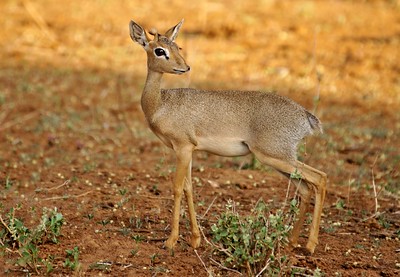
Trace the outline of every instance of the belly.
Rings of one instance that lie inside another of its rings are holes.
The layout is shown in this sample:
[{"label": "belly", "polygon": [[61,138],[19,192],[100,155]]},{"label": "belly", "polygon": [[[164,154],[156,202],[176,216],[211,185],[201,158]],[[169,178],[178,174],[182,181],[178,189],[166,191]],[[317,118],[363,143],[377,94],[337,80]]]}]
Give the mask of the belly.
[{"label": "belly", "polygon": [[250,153],[249,149],[242,139],[236,138],[228,138],[224,137],[220,138],[216,137],[208,138],[197,138],[197,145],[194,150],[200,150],[205,151],[221,156],[232,157],[237,156],[241,156],[246,155]]}]

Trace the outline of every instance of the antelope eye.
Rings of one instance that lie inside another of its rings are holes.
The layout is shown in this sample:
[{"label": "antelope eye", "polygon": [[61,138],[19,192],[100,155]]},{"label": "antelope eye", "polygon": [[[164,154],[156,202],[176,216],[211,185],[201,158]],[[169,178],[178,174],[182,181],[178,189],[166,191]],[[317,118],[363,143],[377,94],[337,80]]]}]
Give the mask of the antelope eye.
[{"label": "antelope eye", "polygon": [[156,48],[154,51],[156,55],[160,57],[161,56],[166,56],[166,53],[164,49],[160,48]]}]

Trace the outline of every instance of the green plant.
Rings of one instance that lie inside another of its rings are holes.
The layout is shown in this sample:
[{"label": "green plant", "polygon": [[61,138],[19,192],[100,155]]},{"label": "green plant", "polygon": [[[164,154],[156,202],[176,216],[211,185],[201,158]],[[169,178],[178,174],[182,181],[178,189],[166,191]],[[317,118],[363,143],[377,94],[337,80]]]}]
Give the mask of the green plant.
[{"label": "green plant", "polygon": [[47,268],[47,272],[51,271],[53,267],[49,260],[44,259],[39,256],[39,245],[43,244],[49,241],[54,243],[58,243],[58,238],[61,234],[61,230],[64,220],[62,214],[58,212],[56,207],[52,210],[45,207],[40,221],[35,229],[30,229],[25,226],[22,220],[16,218],[15,213],[16,210],[20,209],[20,205],[15,208],[11,208],[4,218],[0,215],[1,228],[0,231],[0,252],[3,256],[7,252],[13,251],[18,253],[19,257],[16,261],[16,264],[22,267],[31,269],[38,273],[39,273],[38,268],[43,265]]},{"label": "green plant", "polygon": [[138,248],[135,248],[131,250],[130,253],[132,256],[138,255],[136,254],[140,251],[139,250]]},{"label": "green plant", "polygon": [[299,180],[303,179],[302,178],[302,176],[300,172],[296,169],[295,170],[295,171],[290,174],[290,179]]},{"label": "green plant", "polygon": [[141,218],[137,217],[130,217],[129,220],[130,225],[137,229],[139,229],[143,227],[143,222]]},{"label": "green plant", "polygon": [[135,242],[140,242],[145,240],[145,239],[142,235],[136,234],[135,234],[131,236],[132,238]]},{"label": "green plant", "polygon": [[387,219],[384,215],[380,215],[378,218],[378,222],[383,228],[388,229],[393,225],[387,220]]},{"label": "green plant", "polygon": [[346,205],[344,200],[342,199],[338,199],[335,205],[336,209],[340,210],[344,210]]},{"label": "green plant", "polygon": [[328,233],[332,233],[336,232],[337,228],[336,230],[336,227],[331,224],[329,225],[328,225],[325,227],[323,227],[324,232]]},{"label": "green plant", "polygon": [[121,200],[118,202],[116,207],[121,208],[126,204],[124,203],[126,203],[130,200],[130,196],[123,196]]},{"label": "green plant", "polygon": [[83,165],[83,169],[84,173],[87,173],[91,172],[96,169],[97,165],[96,163],[92,162],[88,162]]},{"label": "green plant", "polygon": [[108,225],[111,221],[112,220],[105,218],[107,219],[103,219],[100,221],[96,223],[103,225],[101,226],[105,226]]},{"label": "green plant", "polygon": [[46,208],[44,208],[42,218],[40,223],[38,227],[39,227],[39,231],[42,233],[49,239],[54,243],[58,243],[58,238],[61,234],[61,228],[64,222],[64,219],[62,214],[57,212],[57,208],[52,209],[54,210],[49,210]]},{"label": "green plant", "polygon": [[125,236],[129,235],[131,232],[132,231],[128,228],[126,227],[124,227],[119,230],[122,235]]},{"label": "green plant", "polygon": [[151,266],[155,266],[154,265],[157,261],[158,257],[159,259],[159,254],[157,253],[153,253],[155,254],[150,255],[150,260]]},{"label": "green plant", "polygon": [[8,174],[5,181],[5,189],[7,190],[11,188],[13,184],[13,182],[10,178],[10,175]]},{"label": "green plant", "polygon": [[244,272],[251,276],[265,274],[269,276],[281,275],[288,267],[288,260],[286,256],[281,254],[281,247],[287,243],[293,217],[289,214],[296,212],[291,208],[290,213],[284,213],[281,209],[272,214],[263,200],[258,202],[250,215],[242,217],[235,210],[234,204],[230,201],[226,206],[226,210],[220,215],[217,223],[212,225],[211,230],[215,251],[222,260],[225,266]]},{"label": "green plant", "polygon": [[325,275],[321,270],[321,269],[317,267],[314,271],[313,274],[314,277],[320,277]]},{"label": "green plant", "polygon": [[242,167],[242,169],[262,169],[263,165],[260,161],[259,162],[253,153],[251,156],[251,160],[247,163],[245,163]]},{"label": "green plant", "polygon": [[124,196],[128,191],[126,188],[122,188],[124,189],[119,189],[119,191],[120,195]]},{"label": "green plant", "polygon": [[[67,256],[63,265],[64,265],[64,267],[68,268],[74,271],[78,269],[79,269],[80,265],[79,260],[79,249],[76,245],[74,248],[70,250],[66,250]],[[70,260],[71,257],[74,260]]]},{"label": "green plant", "polygon": [[155,168],[156,171],[159,171],[163,168],[165,160],[164,158],[160,158],[160,159],[156,165]]},{"label": "green plant", "polygon": [[94,215],[92,213],[88,213],[88,214],[84,216],[90,220],[94,218]]},{"label": "green plant", "polygon": [[161,193],[162,192],[158,189],[158,185],[156,184],[155,183],[149,191],[155,195],[160,195]]}]

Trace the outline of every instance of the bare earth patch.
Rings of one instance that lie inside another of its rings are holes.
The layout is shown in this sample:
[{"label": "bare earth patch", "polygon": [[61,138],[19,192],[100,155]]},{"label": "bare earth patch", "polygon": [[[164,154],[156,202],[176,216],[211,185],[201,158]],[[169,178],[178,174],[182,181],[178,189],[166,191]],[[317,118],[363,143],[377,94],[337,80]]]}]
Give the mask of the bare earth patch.
[{"label": "bare earth patch", "polygon": [[[56,1],[1,1],[0,8],[5,15],[1,18],[0,46],[0,215],[4,219],[11,208],[20,207],[14,214],[31,229],[39,223],[43,208],[57,209],[65,219],[58,244],[49,242],[39,245],[39,256],[53,262],[54,269],[50,275],[73,275],[74,271],[64,265],[68,251],[78,246],[80,267],[74,272],[78,275],[141,276],[208,276],[209,272],[217,276],[237,276],[211,261],[211,246],[204,241],[196,253],[188,244],[189,232],[186,210],[182,210],[181,237],[173,254],[162,246],[169,233],[172,204],[172,182],[175,164],[173,154],[148,130],[140,106],[140,95],[145,79],[145,52],[130,41],[127,24],[131,18],[149,28],[155,26],[161,31],[186,18],[177,42],[182,47],[192,71],[191,75],[166,77],[165,87],[230,88],[274,90],[295,100],[318,114],[324,124],[324,134],[310,138],[299,149],[299,158],[329,175],[328,191],[321,222],[320,243],[312,256],[285,249],[293,265],[310,274],[318,267],[325,276],[397,276],[400,272],[400,112],[400,3],[395,1],[245,1],[233,5],[230,1],[193,3],[185,1],[146,1],[91,1],[90,5],[76,1],[60,4]],[[288,184],[284,178],[268,168],[252,163],[251,157],[227,159],[198,152],[193,165],[194,187],[200,224],[206,238],[210,240],[210,228],[231,198],[239,212],[245,215],[261,197],[274,208],[280,207],[285,200]],[[9,276],[27,275],[23,267],[14,264],[19,255],[14,248],[0,246],[0,273]],[[299,243],[304,245],[308,234],[306,227]],[[288,197],[294,197],[295,189],[291,186]],[[39,271],[43,275],[47,270],[40,266]]]}]

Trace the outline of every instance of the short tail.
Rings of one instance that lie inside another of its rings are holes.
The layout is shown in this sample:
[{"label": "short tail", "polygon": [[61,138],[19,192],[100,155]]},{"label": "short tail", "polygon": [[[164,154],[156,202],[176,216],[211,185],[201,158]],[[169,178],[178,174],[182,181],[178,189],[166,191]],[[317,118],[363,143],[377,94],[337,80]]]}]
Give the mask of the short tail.
[{"label": "short tail", "polygon": [[314,115],[306,110],[306,112],[307,118],[312,129],[314,133],[323,133],[322,124],[318,118]]}]

